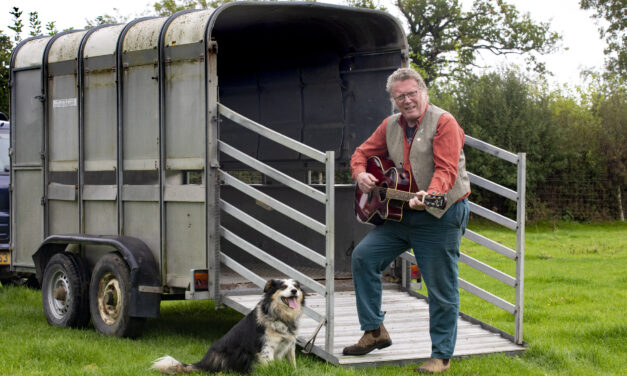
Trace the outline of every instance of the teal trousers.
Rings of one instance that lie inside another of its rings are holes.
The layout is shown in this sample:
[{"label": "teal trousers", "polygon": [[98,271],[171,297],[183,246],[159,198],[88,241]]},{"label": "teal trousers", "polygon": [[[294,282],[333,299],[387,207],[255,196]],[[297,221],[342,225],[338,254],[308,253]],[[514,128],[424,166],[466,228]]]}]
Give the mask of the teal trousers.
[{"label": "teal trousers", "polygon": [[465,231],[469,214],[468,200],[464,199],[451,206],[442,218],[438,219],[425,211],[415,211],[406,209],[400,222],[388,221],[369,232],[353,251],[351,262],[359,322],[363,331],[376,329],[384,320],[384,313],[381,308],[382,292],[381,278],[383,270],[402,253],[410,248],[413,249],[416,261],[428,290],[430,335],[432,344],[432,358],[450,359],[454,351],[457,335],[457,323],[459,311],[458,269],[459,249],[461,238]]}]

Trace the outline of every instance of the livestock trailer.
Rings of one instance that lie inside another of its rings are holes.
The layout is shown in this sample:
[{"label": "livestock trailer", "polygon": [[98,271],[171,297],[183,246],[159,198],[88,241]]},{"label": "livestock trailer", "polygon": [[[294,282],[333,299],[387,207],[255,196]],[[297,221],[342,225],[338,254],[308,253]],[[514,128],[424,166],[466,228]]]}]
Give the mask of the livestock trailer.
[{"label": "livestock trailer", "polygon": [[[353,303],[341,280],[350,278],[350,251],[370,228],[356,221],[352,209],[353,186],[336,183],[336,171],[346,171],[352,152],[393,109],[384,88],[387,75],[409,62],[406,38],[399,21],[385,12],[323,4],[282,2],[261,3],[233,2],[215,9],[183,11],[169,17],[144,17],[121,25],[108,25],[27,39],[17,46],[11,58],[11,269],[35,273],[42,286],[43,309],[52,325],[75,327],[92,323],[97,331],[114,336],[138,336],[145,319],[158,317],[161,299],[211,299],[245,313],[253,307],[267,278],[285,276],[298,279],[311,294],[298,343],[336,365],[414,360],[425,356],[415,352],[377,359],[342,357],[339,346],[348,326],[358,339],[357,316],[339,318]],[[489,352],[519,352],[522,348],[521,332],[514,336],[472,321],[470,338],[481,338]],[[522,326],[522,273],[515,278],[498,276],[520,290],[520,303],[493,302],[516,316]],[[524,173],[524,155],[515,155],[475,140],[474,146],[496,155],[514,158]],[[478,238],[481,243],[522,263],[522,246],[514,251]],[[409,295],[408,278],[403,278],[403,300],[426,303]],[[476,182],[498,192],[506,189],[477,177]],[[525,234],[520,219],[505,224]],[[524,185],[512,198],[524,202]],[[335,301],[345,296],[348,302],[336,311]],[[479,295],[490,302],[492,295],[481,291]]]}]

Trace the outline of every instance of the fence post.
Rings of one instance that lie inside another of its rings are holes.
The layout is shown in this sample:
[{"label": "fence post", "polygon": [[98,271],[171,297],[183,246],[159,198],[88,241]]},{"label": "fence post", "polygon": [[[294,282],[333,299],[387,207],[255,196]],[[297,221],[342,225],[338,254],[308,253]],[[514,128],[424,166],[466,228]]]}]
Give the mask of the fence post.
[{"label": "fence post", "polygon": [[516,251],[517,255],[516,264],[516,278],[517,282],[516,287],[515,340],[517,344],[523,344],[523,318],[524,284],[524,269],[525,225],[526,216],[525,207],[526,183],[526,153],[518,153],[518,161],[517,165],[518,169],[517,182],[517,218]]},{"label": "fence post", "polygon": [[334,324],[334,258],[335,232],[334,228],[335,216],[335,187],[334,183],[335,163],[334,151],[327,151],[325,168],[326,174],[326,205],[325,209],[326,241],[326,267],[325,271],[326,287],[326,328],[325,349],[327,353],[333,354]]}]

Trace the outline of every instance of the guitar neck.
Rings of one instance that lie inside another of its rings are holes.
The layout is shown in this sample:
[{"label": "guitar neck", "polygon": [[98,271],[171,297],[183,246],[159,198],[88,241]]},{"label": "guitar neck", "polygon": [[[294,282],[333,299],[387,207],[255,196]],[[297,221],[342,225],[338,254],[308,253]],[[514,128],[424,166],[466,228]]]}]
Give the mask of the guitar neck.
[{"label": "guitar neck", "polygon": [[391,199],[405,201],[409,201],[413,198],[416,197],[415,193],[408,192],[390,188],[376,187],[375,186],[375,190],[384,192],[384,193],[388,199]]}]

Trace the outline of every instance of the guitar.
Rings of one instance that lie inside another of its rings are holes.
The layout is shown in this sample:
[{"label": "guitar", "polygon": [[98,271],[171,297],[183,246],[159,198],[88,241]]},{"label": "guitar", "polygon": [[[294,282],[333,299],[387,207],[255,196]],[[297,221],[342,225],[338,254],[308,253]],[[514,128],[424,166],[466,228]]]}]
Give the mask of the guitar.
[{"label": "guitar", "polygon": [[[366,171],[376,177],[378,181],[377,185],[371,192],[367,193],[362,192],[357,184],[355,192],[355,211],[358,220],[364,223],[371,223],[377,225],[381,224],[388,220],[401,221],[403,210],[406,203],[417,195],[414,193],[410,192],[411,184],[411,174],[407,171],[401,168],[396,168],[393,162],[387,159],[378,157],[370,157],[367,161]],[[422,202],[428,207],[444,209],[446,205],[446,196],[428,194],[423,196]]]}]

